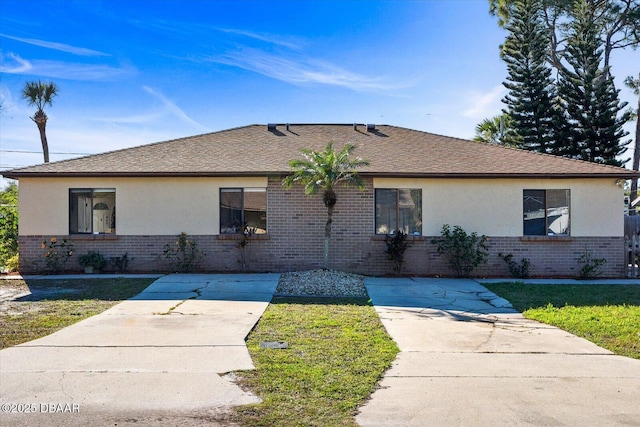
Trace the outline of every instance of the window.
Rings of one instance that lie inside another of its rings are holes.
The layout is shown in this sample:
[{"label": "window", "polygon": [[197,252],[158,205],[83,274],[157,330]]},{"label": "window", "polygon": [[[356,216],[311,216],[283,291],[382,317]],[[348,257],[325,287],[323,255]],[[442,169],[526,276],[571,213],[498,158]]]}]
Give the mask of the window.
[{"label": "window", "polygon": [[70,234],[114,234],[116,230],[116,206],[115,189],[70,189],[70,213],[69,222]]},{"label": "window", "polygon": [[566,235],[570,235],[570,190],[523,190],[524,235],[540,235],[545,236]]},{"label": "window", "polygon": [[255,233],[259,234],[266,233],[266,214],[267,200],[266,189],[262,188],[224,188],[220,190],[220,233],[224,234],[235,233],[240,233],[244,231],[244,226],[255,228]]},{"label": "window", "polygon": [[375,226],[376,234],[392,234],[399,230],[411,235],[422,235],[422,195],[420,189],[375,189],[375,204],[376,208],[375,217]]}]

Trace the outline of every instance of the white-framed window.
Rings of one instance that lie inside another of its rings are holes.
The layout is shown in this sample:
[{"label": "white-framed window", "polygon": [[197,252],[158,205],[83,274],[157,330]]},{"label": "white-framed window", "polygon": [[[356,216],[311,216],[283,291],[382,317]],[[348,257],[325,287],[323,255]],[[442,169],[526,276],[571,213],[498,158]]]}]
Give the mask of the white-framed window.
[{"label": "white-framed window", "polygon": [[256,234],[261,234],[266,233],[267,221],[267,197],[266,188],[220,188],[220,233],[225,234],[242,233],[246,227],[252,228]]},{"label": "white-framed window", "polygon": [[570,190],[566,189],[524,189],[523,194],[523,235],[528,236],[566,236],[570,235]]},{"label": "white-framed window", "polygon": [[116,230],[116,192],[114,188],[102,189],[69,189],[69,228],[70,234],[115,234]]},{"label": "white-framed window", "polygon": [[422,235],[422,189],[375,189],[375,230],[376,234],[392,234],[400,230],[409,235]]}]

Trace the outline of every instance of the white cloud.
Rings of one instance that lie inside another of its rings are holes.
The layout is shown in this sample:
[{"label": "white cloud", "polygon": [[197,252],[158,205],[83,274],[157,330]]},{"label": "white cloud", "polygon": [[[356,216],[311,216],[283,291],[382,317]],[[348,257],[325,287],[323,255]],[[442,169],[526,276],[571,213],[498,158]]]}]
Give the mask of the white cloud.
[{"label": "white cloud", "polygon": [[181,109],[171,101],[162,94],[158,92],[147,86],[143,86],[143,89],[148,93],[152,95],[163,103],[163,104],[168,111],[175,116],[185,123],[193,126],[202,131],[208,131],[208,129],[204,126],[192,119]]},{"label": "white cloud", "polygon": [[502,106],[501,100],[506,93],[506,89],[501,84],[492,88],[489,92],[483,93],[471,93],[464,100],[468,107],[462,112],[462,116],[474,119],[483,119],[490,116],[494,116],[500,113]]},{"label": "white cloud", "polygon": [[28,61],[23,59],[19,56],[10,52],[6,56],[0,52],[0,72],[12,74],[18,74],[25,73],[29,72],[32,68],[32,64]]},{"label": "white cloud", "polygon": [[106,65],[98,65],[45,60],[34,60],[28,61],[12,53],[10,53],[6,56],[12,60],[8,65],[3,64],[6,57],[2,56],[3,63],[0,67],[0,72],[11,74],[25,74],[60,79],[84,81],[108,81],[121,78],[132,74],[136,71],[132,68],[124,67],[119,68]]},{"label": "white cloud", "polygon": [[284,37],[276,35],[264,33],[257,33],[249,31],[233,29],[225,29],[219,28],[218,30],[225,33],[239,35],[271,44],[280,46],[295,50],[299,50],[304,43],[297,39],[290,37]]},{"label": "white cloud", "polygon": [[387,82],[380,78],[374,78],[354,73],[325,61],[301,58],[297,60],[291,59],[250,48],[246,48],[241,50],[217,57],[208,58],[209,61],[237,67],[264,75],[275,79],[294,84],[312,83],[343,87],[359,91],[393,90],[408,86],[402,84]]},{"label": "white cloud", "polygon": [[94,50],[60,43],[41,40],[16,37],[0,33],[0,37],[2,37],[28,44],[69,53],[82,56],[110,56],[109,54]]}]

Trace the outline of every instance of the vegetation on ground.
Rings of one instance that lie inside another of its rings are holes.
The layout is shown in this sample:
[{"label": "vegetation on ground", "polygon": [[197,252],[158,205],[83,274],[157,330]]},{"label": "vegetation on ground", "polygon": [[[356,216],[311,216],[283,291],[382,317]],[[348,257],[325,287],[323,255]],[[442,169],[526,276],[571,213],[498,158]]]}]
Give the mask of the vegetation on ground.
[{"label": "vegetation on ground", "polygon": [[4,293],[9,290],[16,292],[31,292],[31,294],[11,301],[0,301],[0,348],[6,348],[48,335],[74,323],[102,312],[121,301],[136,295],[152,283],[155,279],[108,278],[110,279],[80,279],[66,280],[58,279],[32,280],[4,279],[0,280],[0,289]]},{"label": "vegetation on ground", "polygon": [[640,285],[541,285],[517,283],[485,284],[491,291],[510,301],[516,310],[520,311],[527,318],[556,326],[571,333],[589,340],[600,346],[620,355],[640,359]]},{"label": "vegetation on ground", "polygon": [[[262,398],[263,403],[237,408],[235,418],[241,425],[256,426],[335,426],[356,425],[354,418],[358,409],[375,389],[385,370],[389,368],[399,350],[382,326],[373,306],[365,299],[331,299],[275,298],[249,336],[247,344],[257,370],[241,372],[239,383]],[[288,342],[288,349],[260,348],[260,342],[283,341]]]}]

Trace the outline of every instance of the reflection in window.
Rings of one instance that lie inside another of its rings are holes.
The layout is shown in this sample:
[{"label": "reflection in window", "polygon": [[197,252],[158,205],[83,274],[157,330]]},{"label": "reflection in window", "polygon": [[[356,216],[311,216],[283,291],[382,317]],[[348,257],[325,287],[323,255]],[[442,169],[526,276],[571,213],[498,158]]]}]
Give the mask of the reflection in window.
[{"label": "reflection in window", "polygon": [[399,230],[411,235],[421,235],[422,231],[422,202],[421,189],[376,189],[375,194],[376,216],[375,223],[376,234],[391,234],[395,233]]},{"label": "reflection in window", "polygon": [[237,233],[242,233],[245,227],[253,228],[255,233],[260,234],[266,233],[267,199],[266,188],[224,188],[220,190],[220,231],[222,234]]},{"label": "reflection in window", "polygon": [[71,234],[93,233],[94,234],[111,234],[115,233],[116,227],[116,222],[115,189],[70,189],[70,210],[69,221]]},{"label": "reflection in window", "polygon": [[570,190],[523,190],[523,208],[524,216],[523,235],[570,235]]}]

